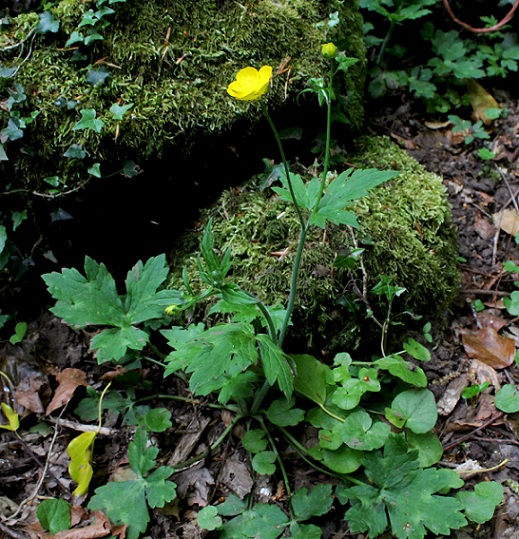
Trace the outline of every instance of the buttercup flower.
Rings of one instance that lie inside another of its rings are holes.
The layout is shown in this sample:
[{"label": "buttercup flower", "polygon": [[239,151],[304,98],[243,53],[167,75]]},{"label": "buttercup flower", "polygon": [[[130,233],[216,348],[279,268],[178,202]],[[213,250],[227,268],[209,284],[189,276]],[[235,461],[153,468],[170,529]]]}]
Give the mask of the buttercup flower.
[{"label": "buttercup flower", "polygon": [[328,59],[332,59],[336,57],[337,55],[337,47],[331,42],[323,45],[321,50],[323,56]]},{"label": "buttercup flower", "polygon": [[227,91],[228,94],[237,99],[243,101],[254,101],[259,99],[267,92],[272,72],[272,67],[268,66],[263,66],[259,71],[252,67],[247,67],[239,71],[236,76],[236,80],[229,84]]}]

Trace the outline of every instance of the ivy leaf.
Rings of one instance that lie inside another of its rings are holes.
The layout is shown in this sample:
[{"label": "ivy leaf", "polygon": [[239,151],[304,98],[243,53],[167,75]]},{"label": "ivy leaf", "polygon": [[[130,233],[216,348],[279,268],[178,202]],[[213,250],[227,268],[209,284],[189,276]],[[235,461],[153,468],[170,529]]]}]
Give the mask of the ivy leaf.
[{"label": "ivy leaf", "polygon": [[82,119],[75,124],[72,129],[75,130],[80,130],[91,129],[100,134],[104,126],[104,122],[100,119],[96,119],[96,111],[93,109],[82,109],[80,112]]},{"label": "ivy leaf", "polygon": [[0,161],[5,161],[9,160],[4,148],[4,145],[0,143]]},{"label": "ivy leaf", "polygon": [[109,110],[113,115],[114,120],[115,120],[119,121],[124,119],[123,118],[124,114],[130,110],[134,105],[133,103],[129,103],[128,105],[119,105],[118,103],[114,103],[110,108]]},{"label": "ivy leaf", "polygon": [[85,432],[72,440],[67,447],[67,452],[71,459],[68,470],[71,477],[78,485],[73,494],[76,496],[81,496],[87,491],[93,474],[92,462],[93,446],[97,432]]},{"label": "ivy leaf", "polygon": [[45,11],[39,14],[39,22],[36,27],[36,33],[42,34],[48,32],[52,33],[56,33],[59,29],[60,25],[60,21],[55,18],[51,11]]},{"label": "ivy leaf", "polygon": [[105,81],[109,76],[110,72],[103,67],[97,69],[90,69],[85,77],[86,81],[96,87],[103,85]]},{"label": "ivy leaf", "polygon": [[86,171],[88,172],[88,173],[95,177],[100,178],[102,177],[100,170],[100,163],[96,163]]},{"label": "ivy leaf", "polygon": [[155,460],[159,450],[153,446],[147,447],[148,443],[147,435],[143,429],[137,429],[134,439],[129,445],[128,454],[130,466],[137,475],[137,479],[123,482],[111,482],[97,489],[88,506],[92,510],[102,510],[114,524],[127,524],[127,539],[137,539],[139,535],[145,531],[150,519],[148,508],[162,507],[176,497],[176,484],[168,480],[173,472],[172,468],[163,465],[147,476],[149,471],[156,465]]},{"label": "ivy leaf", "polygon": [[87,154],[85,150],[83,149],[81,145],[76,144],[72,144],[69,148],[63,155],[64,157],[71,158],[83,159],[85,158]]}]

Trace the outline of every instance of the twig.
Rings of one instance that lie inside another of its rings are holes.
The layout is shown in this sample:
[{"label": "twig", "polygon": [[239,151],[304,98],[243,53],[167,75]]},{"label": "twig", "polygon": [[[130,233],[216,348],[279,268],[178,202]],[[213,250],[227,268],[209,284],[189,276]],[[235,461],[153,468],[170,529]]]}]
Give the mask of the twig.
[{"label": "twig", "polygon": [[480,426],[465,435],[462,436],[453,442],[450,443],[443,447],[443,451],[447,451],[458,445],[466,440],[470,439],[476,433],[484,429],[493,423],[504,415],[504,414],[500,412],[493,416],[488,420]]},{"label": "twig", "polygon": [[58,418],[48,417],[46,420],[58,426],[62,426],[79,432],[95,432],[101,435],[105,436],[109,436],[113,435],[115,430],[107,427],[100,427],[97,425],[92,425],[82,424],[72,421]]},{"label": "twig", "polygon": [[513,18],[515,12],[519,6],[519,0],[515,0],[514,4],[510,10],[503,19],[493,26],[488,28],[475,28],[464,22],[458,19],[454,14],[451,8],[448,0],[443,0],[443,4],[447,12],[452,19],[458,24],[464,28],[474,33],[488,33],[496,31],[500,29]]},{"label": "twig", "polygon": [[9,536],[15,539],[26,539],[26,536],[24,536],[15,531],[11,528],[5,525],[0,522],[0,531]]}]

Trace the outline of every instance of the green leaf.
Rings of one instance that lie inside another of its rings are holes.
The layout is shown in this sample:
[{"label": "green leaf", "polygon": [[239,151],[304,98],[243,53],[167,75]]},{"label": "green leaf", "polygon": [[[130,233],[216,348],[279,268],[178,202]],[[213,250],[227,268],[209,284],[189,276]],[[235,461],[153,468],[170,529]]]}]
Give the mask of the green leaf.
[{"label": "green leaf", "polygon": [[431,355],[428,349],[426,348],[414,339],[410,338],[403,343],[403,347],[407,352],[410,355],[414,358],[418,360],[427,362],[431,359]]},{"label": "green leaf", "polygon": [[134,105],[133,103],[129,103],[128,105],[119,105],[118,103],[114,103],[109,109],[112,114],[113,114],[114,120],[115,120],[119,121],[124,119],[123,118],[124,114],[130,110]]},{"label": "green leaf", "polygon": [[0,254],[2,253],[5,247],[7,240],[7,230],[5,226],[1,225],[0,226]]},{"label": "green leaf", "polygon": [[363,452],[352,449],[345,445],[343,445],[336,450],[332,450],[322,449],[322,455],[323,463],[334,472],[345,474],[349,474],[354,472],[359,469],[362,463]]},{"label": "green leaf", "polygon": [[363,395],[367,392],[379,392],[381,388],[378,378],[378,370],[371,368],[361,368],[358,373],[358,378],[351,378],[344,381],[341,386],[336,389],[332,396],[332,401],[335,405],[344,410],[350,410],[357,407]]},{"label": "green leaf", "polygon": [[143,429],[139,428],[135,434],[134,440],[129,444],[128,455],[131,468],[137,474],[137,479],[123,482],[111,482],[97,489],[88,506],[92,510],[102,510],[114,524],[124,524],[128,525],[126,538],[131,539],[137,539],[146,529],[150,518],[147,505],[152,508],[162,507],[176,497],[176,484],[167,480],[173,472],[172,468],[165,466],[160,467],[146,477],[149,471],[156,465],[155,460],[159,450],[154,446],[147,447],[148,443],[147,435]]},{"label": "green leaf", "polygon": [[4,148],[4,144],[1,144],[0,142],[0,162],[3,161],[7,161],[9,160]]},{"label": "green leaf", "polygon": [[299,488],[294,494],[291,500],[292,507],[296,520],[301,521],[307,520],[312,517],[325,515],[330,509],[333,503],[332,488],[331,484],[317,484],[309,493],[306,488]]},{"label": "green leaf", "polygon": [[301,524],[296,522],[290,523],[290,537],[293,539],[321,539],[322,535],[322,529],[312,524]]},{"label": "green leaf", "polygon": [[15,327],[15,334],[10,337],[9,342],[14,345],[22,341],[26,333],[27,329],[27,323],[25,322],[18,322]]},{"label": "green leaf", "polygon": [[171,412],[165,408],[155,408],[148,410],[144,417],[144,424],[145,428],[149,431],[158,433],[163,432],[172,427],[171,416]]},{"label": "green leaf", "polygon": [[333,375],[330,368],[311,355],[305,354],[299,355],[290,355],[296,366],[296,376],[294,382],[294,387],[297,392],[316,403],[320,405],[324,405],[327,395],[327,388],[333,384]]},{"label": "green leaf", "polygon": [[100,169],[100,163],[96,163],[86,171],[94,177],[100,178],[102,177]]},{"label": "green leaf", "polygon": [[70,516],[71,505],[63,499],[56,499],[52,498],[41,501],[36,511],[36,515],[43,529],[53,535],[61,531],[69,530],[71,526],[71,514]]},{"label": "green leaf", "polygon": [[466,491],[457,493],[456,497],[461,503],[464,509],[465,514],[468,519],[479,524],[483,524],[492,518],[496,508],[503,500],[504,493],[503,486],[497,482],[492,481],[476,484],[474,488],[474,492],[470,492]]},{"label": "green leaf", "polygon": [[87,492],[93,473],[92,463],[93,447],[96,436],[96,432],[84,432],[72,440],[67,447],[67,452],[71,459],[68,470],[71,477],[77,484],[77,488],[72,492],[76,496],[81,496]]},{"label": "green leaf", "polygon": [[252,429],[246,431],[242,439],[242,444],[244,448],[248,451],[252,453],[258,453],[264,451],[268,445],[268,441],[265,437],[265,431],[258,429]]},{"label": "green leaf", "polygon": [[271,451],[263,451],[256,454],[252,459],[252,466],[255,471],[259,474],[264,475],[271,475],[275,473],[276,468],[275,464],[276,458],[275,452]]},{"label": "green leaf", "polygon": [[63,155],[64,157],[71,158],[84,159],[87,155],[87,154],[81,145],[76,144],[72,144],[69,148]]},{"label": "green leaf", "polygon": [[406,439],[410,447],[418,451],[418,460],[420,467],[427,468],[440,461],[443,454],[443,448],[441,443],[437,436],[432,432],[421,433],[419,434],[410,431],[406,433]]},{"label": "green leaf", "polygon": [[84,109],[80,111],[82,118],[73,126],[72,130],[81,130],[90,129],[100,134],[105,123],[102,120],[96,119],[96,111],[93,109]]},{"label": "green leaf", "polygon": [[500,410],[506,413],[515,413],[519,411],[519,392],[515,385],[511,384],[506,384],[496,393],[495,400],[495,406]]},{"label": "green leaf", "polygon": [[[14,232],[22,222],[27,219],[27,210],[24,210],[21,212],[16,211],[12,212],[13,230]],[[3,248],[3,247],[0,239],[0,253],[2,252]]]},{"label": "green leaf", "polygon": [[343,442],[351,448],[356,450],[369,451],[380,448],[384,445],[391,431],[390,427],[385,423],[378,421],[374,422],[369,414],[363,410],[356,410],[348,416],[343,424],[338,428]]},{"label": "green leaf", "polygon": [[296,400],[293,398],[289,400],[282,398],[274,401],[269,408],[267,412],[267,416],[272,423],[278,426],[284,427],[289,426],[294,426],[303,421],[305,413],[304,411],[298,408],[294,408]]},{"label": "green leaf", "polygon": [[289,366],[289,356],[274,343],[268,335],[264,334],[258,334],[256,338],[260,352],[262,363],[266,378],[271,385],[277,382],[280,389],[288,399],[292,394],[294,387],[294,382],[292,373]]},{"label": "green leaf", "polygon": [[134,162],[130,160],[127,160],[123,162],[121,172],[122,175],[128,178],[130,178],[134,177],[138,175],[142,172],[142,169]]},{"label": "green leaf", "polygon": [[36,27],[36,33],[41,34],[49,32],[52,33],[56,33],[59,29],[60,25],[60,21],[55,19],[55,18],[51,11],[45,11],[39,14],[39,22]]},{"label": "green leaf", "polygon": [[435,400],[433,395],[429,390],[423,389],[403,391],[397,395],[392,403],[391,409],[386,409],[386,419],[396,426],[401,428],[405,425],[407,428],[415,433],[424,433],[430,431],[436,423],[438,415]]},{"label": "green leaf", "polygon": [[425,373],[421,368],[417,367],[406,361],[399,355],[391,355],[393,356],[388,356],[375,361],[374,365],[381,369],[386,370],[396,377],[408,383],[418,387],[426,387],[428,382]]},{"label": "green leaf", "polygon": [[199,511],[197,515],[197,522],[200,528],[205,529],[211,531],[215,530],[221,527],[223,523],[222,518],[218,514],[218,509],[213,506],[206,506]]},{"label": "green leaf", "polygon": [[86,78],[85,76],[86,81],[96,87],[103,85],[105,81],[109,76],[110,72],[103,67],[97,69],[90,69],[87,73]]},{"label": "green leaf", "polygon": [[403,439],[397,435],[391,435],[384,448],[383,454],[377,451],[366,454],[363,462],[370,484],[348,488],[339,487],[337,494],[341,502],[348,500],[352,506],[346,512],[345,517],[352,532],[369,532],[370,536],[376,537],[384,532],[390,522],[392,533],[399,539],[422,539],[429,529],[435,536],[450,535],[451,529],[458,529],[468,523],[462,513],[462,504],[454,498],[436,494],[452,488],[459,488],[464,483],[453,470],[429,468],[423,471],[419,466],[415,452],[409,452]]},{"label": "green leaf", "polygon": [[342,224],[357,227],[358,223],[353,213],[344,209],[351,205],[353,201],[366,196],[371,189],[397,176],[399,173],[392,171],[380,171],[376,169],[360,169],[353,171],[353,169],[348,169],[331,181],[326,190],[325,194],[320,201],[317,213],[312,216],[311,223],[323,228],[327,221],[337,225]]},{"label": "green leaf", "polygon": [[90,348],[95,352],[99,365],[108,361],[117,361],[123,359],[129,349],[140,351],[145,347],[149,340],[149,335],[144,331],[133,326],[128,327],[123,327],[107,329],[97,334],[92,338]]},{"label": "green leaf", "polygon": [[263,539],[277,539],[283,532],[289,521],[286,515],[275,505],[261,504],[254,505],[254,508],[245,512],[226,523],[220,533],[219,539],[242,539],[246,538]]},{"label": "green leaf", "polygon": [[89,257],[85,258],[85,277],[74,269],[65,269],[60,273],[55,272],[43,275],[48,290],[57,302],[51,311],[73,327],[80,328],[94,325],[113,326],[96,335],[92,340],[91,349],[97,349],[98,361],[120,360],[127,352],[128,348],[141,351],[149,340],[148,333],[134,326],[143,322],[162,318],[165,307],[174,303],[178,293],[168,290],[158,290],[166,279],[169,271],[163,254],[148,260],[144,266],[140,261],[129,271],[125,282],[127,292],[126,296],[119,296],[115,281],[104,265],[99,264]]},{"label": "green leaf", "polygon": [[513,291],[508,299],[507,297],[503,298],[503,302],[509,314],[513,316],[519,316],[519,291]]}]

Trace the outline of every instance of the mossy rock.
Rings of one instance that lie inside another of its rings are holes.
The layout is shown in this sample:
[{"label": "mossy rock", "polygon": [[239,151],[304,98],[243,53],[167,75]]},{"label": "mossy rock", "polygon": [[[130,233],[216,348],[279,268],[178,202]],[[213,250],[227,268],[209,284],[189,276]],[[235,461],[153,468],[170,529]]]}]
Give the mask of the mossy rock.
[{"label": "mossy rock", "polygon": [[[352,127],[358,129],[362,122],[365,55],[361,21],[355,0],[253,0],[245,3],[223,0],[125,2],[105,3],[102,9],[114,9],[112,14],[100,15],[99,3],[91,0],[62,0],[50,8],[53,19],[47,14],[42,27],[37,13],[22,14],[0,27],[0,88],[4,99],[23,88],[24,100],[14,103],[11,110],[26,118],[33,112],[39,113],[34,122],[22,129],[23,137],[3,140],[5,153],[0,152],[0,175],[11,180],[11,188],[46,191],[50,188],[43,178],[59,176],[58,192],[74,189],[93,177],[86,171],[99,162],[103,176],[117,171],[126,159],[137,162],[199,151],[203,160],[204,137],[230,130],[239,122],[241,130],[256,123],[261,116],[258,106],[233,100],[224,91],[238,70],[246,66],[272,65],[275,70],[287,62],[268,97],[271,110],[280,109],[293,102],[308,80],[325,72],[325,62],[320,53],[321,44],[330,40],[340,41],[349,56],[360,58],[342,81],[342,93],[345,97]],[[96,118],[105,124],[98,131],[74,129],[84,109],[95,110]],[[122,106],[134,104],[120,121],[109,110],[116,103]],[[79,146],[86,152],[82,158],[65,158],[64,153]],[[7,126],[10,116],[5,107],[0,107],[0,130]],[[75,33],[84,37],[65,48],[68,39]],[[338,14],[339,24],[329,24],[333,12]]]},{"label": "mossy rock", "polygon": [[[363,289],[363,273],[360,269],[350,270],[333,267],[338,255],[347,253],[356,247],[365,248],[362,259],[365,270],[364,287],[369,291],[379,280],[380,275],[388,276],[394,285],[406,288],[406,292],[397,299],[392,308],[393,318],[408,325],[422,316],[421,324],[443,318],[455,293],[459,280],[457,265],[457,237],[442,181],[437,175],[429,172],[402,149],[384,137],[367,137],[359,140],[356,153],[348,158],[348,162],[363,168],[396,169],[400,175],[356,203],[355,208],[361,226],[359,230],[329,225],[325,231],[315,227],[311,230],[303,256],[290,345],[300,352],[307,346],[315,350],[355,349],[362,345],[363,350],[380,342],[380,331],[374,331],[369,322],[365,304],[356,291]],[[212,217],[215,244],[222,252],[230,246],[233,254],[232,280],[268,304],[286,304],[293,258],[297,243],[299,224],[293,208],[269,190],[260,191],[261,178],[257,177],[239,188],[224,192],[219,201],[204,213],[202,224]],[[201,234],[200,230],[186,234],[173,258],[171,287],[182,289],[181,268],[185,265],[196,289],[200,285],[197,279],[196,260]],[[383,321],[387,311],[387,302],[368,295],[374,314]],[[206,316],[198,311],[195,316]]]}]

